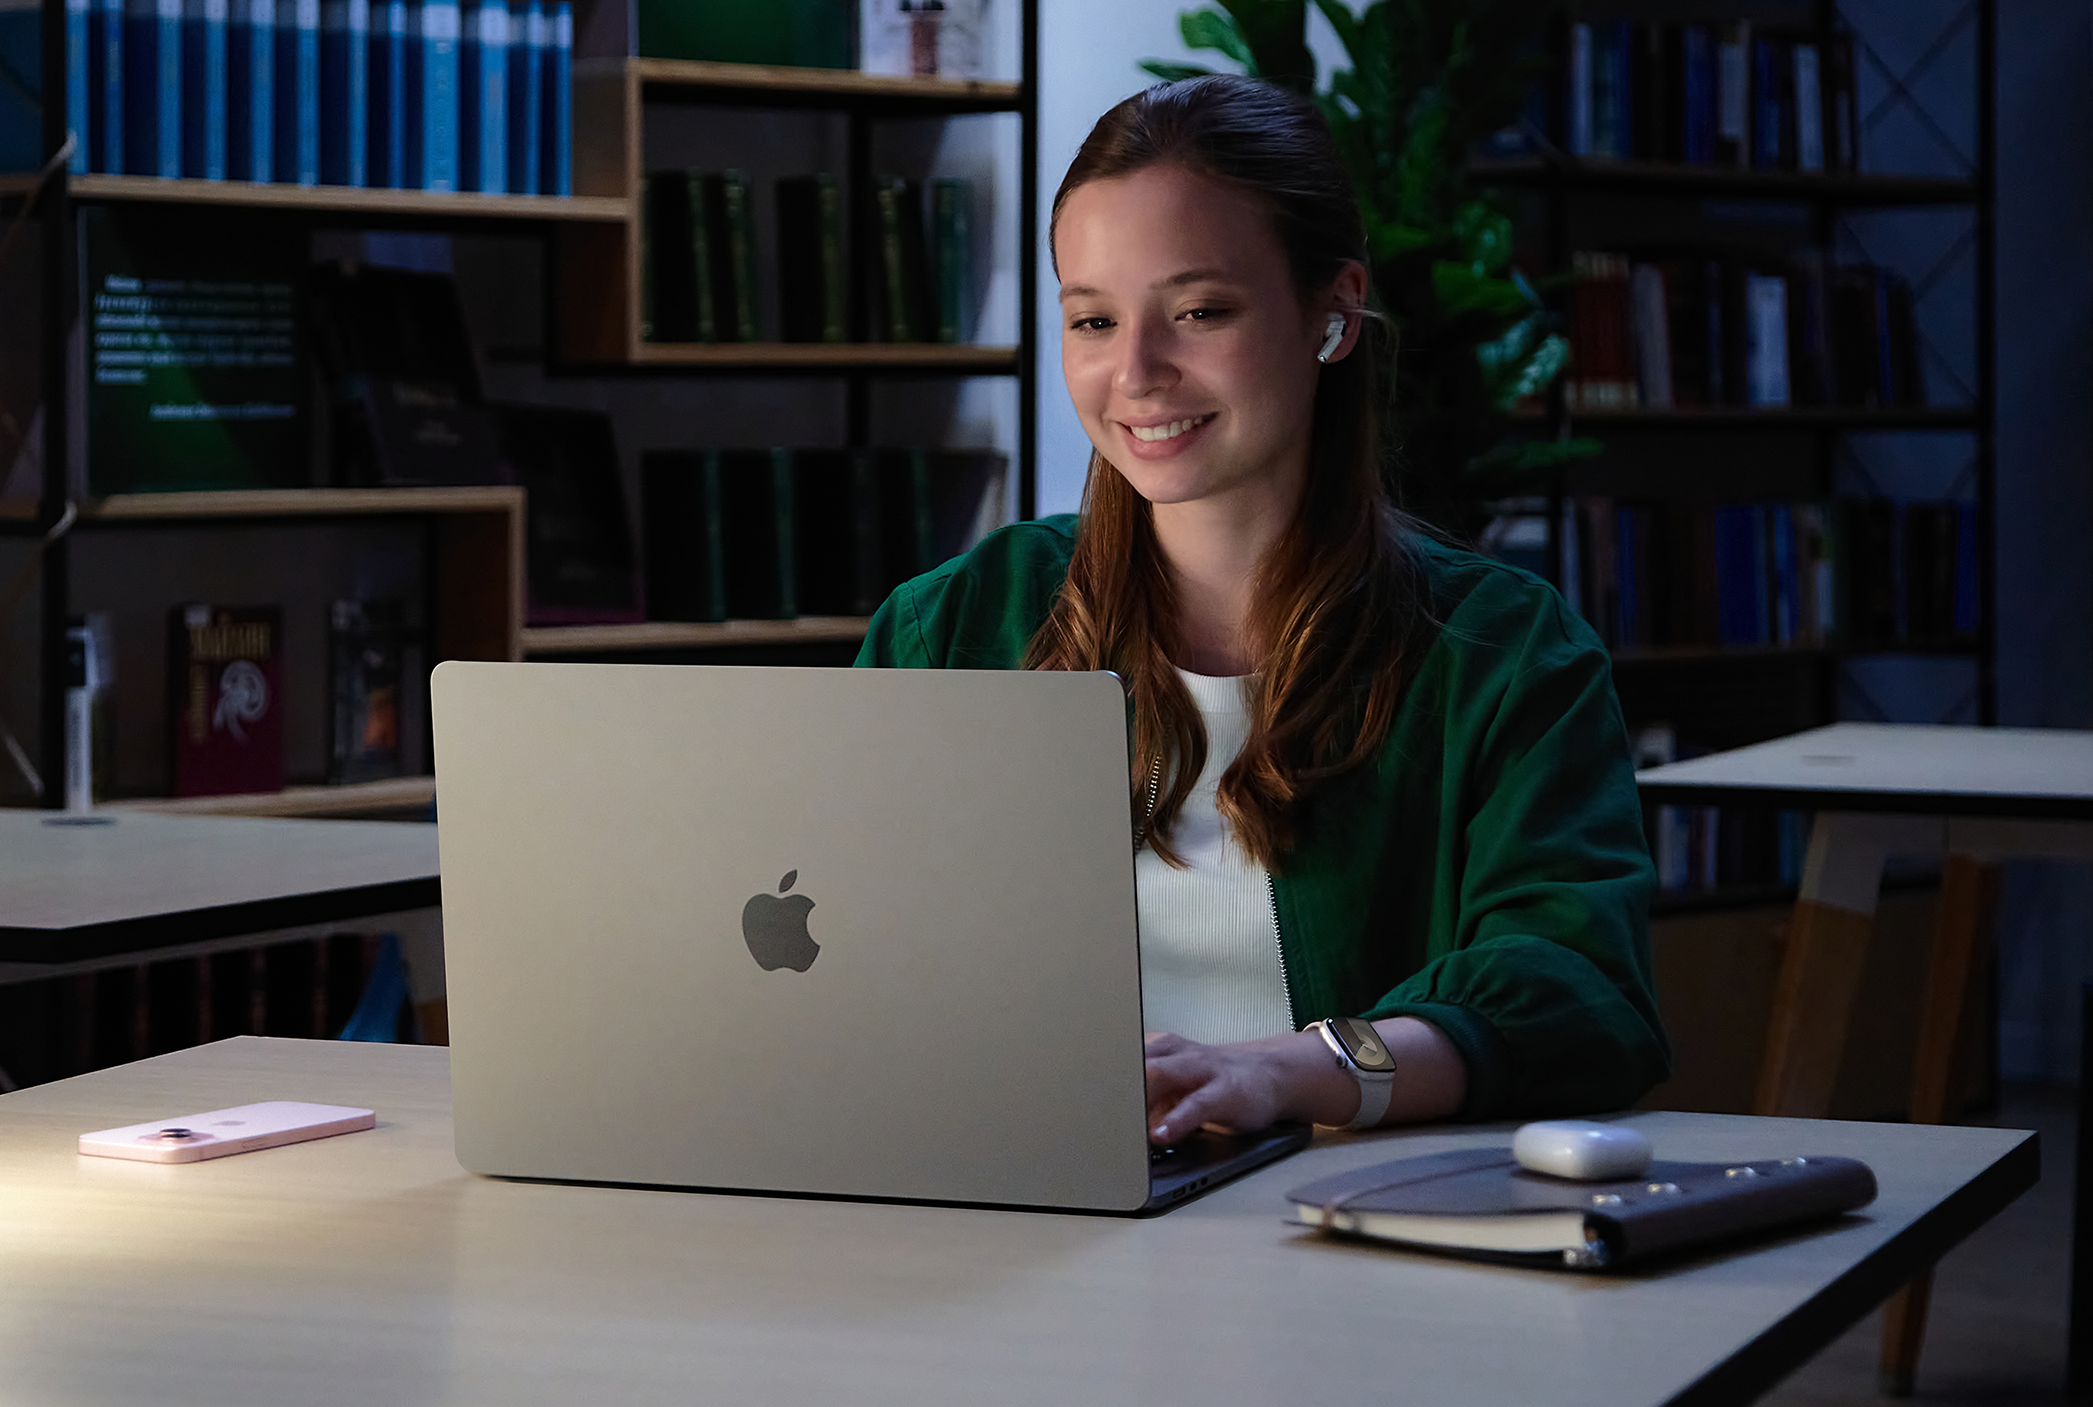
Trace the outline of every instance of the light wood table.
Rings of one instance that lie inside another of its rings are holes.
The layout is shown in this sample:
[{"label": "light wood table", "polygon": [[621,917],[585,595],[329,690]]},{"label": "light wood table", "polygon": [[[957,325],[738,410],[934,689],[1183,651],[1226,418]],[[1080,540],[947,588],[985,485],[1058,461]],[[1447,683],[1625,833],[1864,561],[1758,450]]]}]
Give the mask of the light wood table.
[{"label": "light wood table", "polygon": [[436,828],[434,824],[174,816],[97,811],[90,825],[48,810],[0,810],[0,981],[15,964],[38,964],[37,977],[151,950],[184,949],[249,935],[428,909],[440,903]]},{"label": "light wood table", "polygon": [[[1668,804],[1757,806],[1816,811],[1782,966],[1754,1106],[1759,1114],[1820,1117],[1828,1112],[1870,942],[1885,862],[1898,856],[1940,859],[1942,884],[1919,1021],[1907,1116],[1915,1123],[1940,1123],[1947,1118],[1952,1062],[1972,967],[1990,941],[1998,894],[1998,862],[2015,858],[2093,859],[2093,732],[1843,723],[1736,750],[1641,771],[1636,778],[1646,800]],[[1892,1394],[1910,1393],[1923,1332],[1931,1275],[1918,1278],[1884,1322],[1883,1383]],[[2080,1288],[2075,1270],[2070,1355],[2074,1391],[2093,1386],[2093,1287]],[[2075,1268],[2093,1255],[2093,1229],[2081,1216]]]},{"label": "light wood table", "polygon": [[[1311,1178],[1397,1156],[1507,1141],[1509,1125],[1321,1138],[1313,1148],[1157,1218],[1137,1219],[503,1182],[463,1173],[453,1158],[446,1050],[241,1038],[0,1097],[0,1400],[44,1407],[325,1404],[821,1403],[932,1404],[1260,1404],[1313,1400],[1570,1406],[1749,1402],[2035,1181],[2036,1137],[2016,1131],[1657,1114],[1631,1116],[1663,1157],[1726,1160],[1810,1152],[1863,1157],[1877,1171],[1882,1195],[1860,1214],[1743,1250],[1607,1277],[1493,1266],[1326,1241],[1285,1221],[1284,1190]],[[264,1099],[294,1099],[374,1107],[377,1130],[189,1166],[79,1158],[79,1132]]]}]

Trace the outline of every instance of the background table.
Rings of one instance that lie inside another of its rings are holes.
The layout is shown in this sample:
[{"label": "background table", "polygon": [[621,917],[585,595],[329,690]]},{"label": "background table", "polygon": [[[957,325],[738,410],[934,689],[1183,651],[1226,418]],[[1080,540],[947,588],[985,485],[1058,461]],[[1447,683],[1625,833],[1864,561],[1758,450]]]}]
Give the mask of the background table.
[{"label": "background table", "polygon": [[[1870,941],[1885,862],[1894,855],[1941,859],[1942,878],[1907,1107],[1915,1124],[1946,1120],[1953,1054],[1973,963],[1990,940],[1998,893],[1998,862],[2010,858],[2093,859],[2093,732],[1844,723],[1637,773],[1644,799],[1665,804],[1762,806],[1816,811],[1781,970],[1754,1105],[1759,1114],[1820,1117],[1828,1111]],[[1882,1377],[1889,1392],[1909,1393],[1923,1334],[1930,1273],[1894,1304],[1885,1322]],[[2093,1385],[2093,1298],[2080,1291],[2078,1271],[2093,1255],[2093,1217],[2080,1215],[2076,1235],[2069,1377],[2076,1392]],[[2081,1164],[2081,1207],[2093,1193],[2093,1169]]]},{"label": "background table", "polygon": [[[428,1039],[442,1041],[446,1032],[436,826],[427,823],[171,816],[101,811],[84,818],[37,810],[0,810],[0,985],[76,977],[108,969],[207,957],[211,954],[324,937],[349,925],[399,934],[419,1026]],[[0,1091],[15,1087],[10,1072],[0,1068]]]},{"label": "background table", "polygon": [[[464,1174],[453,1159],[445,1050],[243,1038],[0,1097],[0,1400],[45,1404],[460,1404],[774,1402],[1067,1404],[1349,1402],[1624,1404],[1749,1402],[2033,1183],[2035,1136],[2009,1131],[1654,1114],[1631,1116],[1664,1157],[1727,1160],[1813,1152],[1863,1157],[1877,1170],[1882,1196],[1860,1214],[1762,1247],[1609,1278],[1493,1266],[1328,1241],[1285,1222],[1284,1190],[1308,1179],[1398,1156],[1508,1141],[1508,1125],[1336,1137],[1158,1218],[1136,1219],[499,1182]],[[79,1158],[78,1133],[272,1097],[376,1108],[378,1130],[185,1167]]]},{"label": "background table", "polygon": [[44,810],[0,810],[0,963],[65,964],[240,935],[429,908],[440,903],[436,830],[434,824],[94,813],[94,824]]}]

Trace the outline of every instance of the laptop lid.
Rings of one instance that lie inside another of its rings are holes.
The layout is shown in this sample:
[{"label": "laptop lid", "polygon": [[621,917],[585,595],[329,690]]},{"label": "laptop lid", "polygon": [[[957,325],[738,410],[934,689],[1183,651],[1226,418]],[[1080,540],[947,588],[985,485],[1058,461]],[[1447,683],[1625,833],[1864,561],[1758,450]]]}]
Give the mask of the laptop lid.
[{"label": "laptop lid", "polygon": [[1112,1210],[1139,1209],[1150,1197],[1123,690],[1111,674],[452,662],[438,666],[432,681],[457,1155],[468,1170],[505,1176]]}]

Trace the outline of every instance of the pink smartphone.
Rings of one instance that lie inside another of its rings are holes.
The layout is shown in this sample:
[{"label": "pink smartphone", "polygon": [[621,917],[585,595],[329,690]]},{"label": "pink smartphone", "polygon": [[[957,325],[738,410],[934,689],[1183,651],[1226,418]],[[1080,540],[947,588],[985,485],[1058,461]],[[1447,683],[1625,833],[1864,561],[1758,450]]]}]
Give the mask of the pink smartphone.
[{"label": "pink smartphone", "polygon": [[79,1137],[79,1154],[165,1163],[194,1162],[373,1128],[376,1122],[373,1110],[287,1101],[272,1101],[245,1105],[84,1134]]}]

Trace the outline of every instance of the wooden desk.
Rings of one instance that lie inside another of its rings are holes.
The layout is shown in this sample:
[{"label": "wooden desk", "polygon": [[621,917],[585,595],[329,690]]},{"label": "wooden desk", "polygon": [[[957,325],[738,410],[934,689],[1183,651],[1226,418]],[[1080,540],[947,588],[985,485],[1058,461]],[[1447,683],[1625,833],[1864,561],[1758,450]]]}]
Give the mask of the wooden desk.
[{"label": "wooden desk", "polygon": [[[1759,1114],[1822,1117],[1828,1110],[1872,933],[1884,865],[1892,855],[1942,860],[1943,878],[1918,1030],[1907,1114],[1915,1124],[1946,1120],[1952,1062],[1971,969],[1989,940],[1998,894],[1998,862],[2010,858],[2093,859],[2093,732],[1844,723],[1637,773],[1645,799],[1669,804],[1766,806],[1817,811],[1782,965],[1754,1107]],[[1910,1392],[1922,1335],[1930,1278],[1921,1277],[1885,1320],[1883,1386],[1898,1396]],[[2075,1289],[2070,1376],[2076,1390],[2093,1384],[2093,1303]],[[2093,1252],[2084,1241],[2075,1266]]]},{"label": "wooden desk", "polygon": [[170,816],[96,813],[97,824],[73,824],[47,811],[0,810],[0,964],[53,964],[43,975],[120,955],[203,944],[239,936],[432,908],[440,903],[436,829],[433,824]]},{"label": "wooden desk", "polygon": [[[509,1183],[464,1174],[452,1158],[446,1050],[242,1038],[0,1097],[0,1400],[56,1407],[151,1404],[646,1404],[737,1403],[1054,1404],[1372,1402],[1535,1404],[1745,1403],[1782,1377],[2035,1181],[2036,1137],[2011,1131],[1652,1114],[1631,1116],[1663,1156],[1713,1160],[1813,1151],[1864,1157],[1878,1172],[1882,1196],[1862,1214],[1763,1247],[1612,1278],[1515,1269],[1332,1243],[1284,1223],[1283,1190],[1310,1178],[1395,1156],[1508,1140],[1508,1126],[1325,1138],[1310,1150],[1158,1218],[1131,1219]],[[270,1097],[375,1107],[378,1130],[196,1165],[164,1166],[77,1157],[79,1132]]]}]

